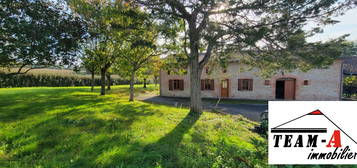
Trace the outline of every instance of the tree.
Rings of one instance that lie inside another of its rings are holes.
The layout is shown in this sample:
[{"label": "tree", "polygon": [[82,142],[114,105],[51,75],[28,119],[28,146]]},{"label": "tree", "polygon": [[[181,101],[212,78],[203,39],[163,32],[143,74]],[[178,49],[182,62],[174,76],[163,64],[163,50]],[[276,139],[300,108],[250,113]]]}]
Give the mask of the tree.
[{"label": "tree", "polygon": [[[81,18],[76,16],[66,8],[64,1],[55,1],[57,2],[46,0],[37,1],[27,0],[19,0],[15,1],[11,0],[1,0],[0,3],[0,59],[0,66],[11,68],[12,67],[20,67],[16,73],[10,73],[12,75],[25,73],[34,68],[50,66],[60,64],[70,64],[76,60],[78,51],[81,43],[86,36],[86,25]],[[24,70],[25,66],[29,69]]]},{"label": "tree", "polygon": [[83,61],[82,64],[89,73],[90,71],[91,77],[91,91],[95,90],[94,89],[94,82],[95,78],[94,78],[96,73],[98,72],[99,68],[97,61],[98,58],[96,56],[98,55],[95,52],[95,50],[92,50],[87,48],[86,50],[85,48],[85,53],[83,57],[80,59]]},{"label": "tree", "polygon": [[139,77],[143,82],[143,88],[147,88],[147,85],[149,77],[151,74],[151,68],[147,66],[143,67],[141,71],[137,72],[138,79]]},{"label": "tree", "polygon": [[87,56],[82,59],[83,63],[89,68],[91,68],[92,78],[93,82],[94,80],[94,72],[99,71],[101,78],[101,95],[105,95],[106,77],[108,69],[109,69],[115,60],[116,60],[117,56],[114,52],[114,44],[108,41],[102,42],[104,41],[91,41],[90,43],[85,50],[85,52]]},{"label": "tree", "polygon": [[357,41],[348,41],[347,43],[346,41],[346,45],[349,46],[345,48],[347,49],[343,52],[343,56],[346,57],[357,57]]},{"label": "tree", "polygon": [[130,76],[130,94],[129,101],[134,101],[134,87],[136,74],[142,69],[144,65],[149,63],[153,57],[155,57],[159,55],[156,50],[155,46],[153,42],[145,42],[141,40],[137,39],[139,41],[130,41],[133,42],[125,53],[124,51],[123,54],[119,62],[116,67],[119,72],[120,76]]},{"label": "tree", "polygon": [[153,57],[150,62],[146,63],[144,67],[142,68],[140,72],[138,72],[138,77],[142,78],[143,80],[144,86],[142,87],[146,88],[147,81],[148,79],[152,79],[156,87],[159,81],[159,78],[160,72],[163,62],[161,58],[157,57]]},{"label": "tree", "polygon": [[136,14],[132,16],[135,20],[132,21],[135,22],[135,28],[131,29],[128,36],[126,36],[123,42],[123,45],[118,49],[120,56],[118,60],[116,68],[121,76],[130,76],[130,96],[129,101],[134,101],[134,85],[136,73],[151,62],[155,57],[159,56],[159,51],[157,47],[157,34],[156,27],[150,19],[147,14],[140,12],[140,8],[136,8]]},{"label": "tree", "polygon": [[[191,98],[190,107],[190,112],[196,114],[202,112],[200,87],[200,78],[203,68],[209,60],[213,52],[224,57],[229,53],[241,51],[245,51],[244,63],[252,65],[262,69],[267,68],[274,68],[274,70],[313,67],[316,62],[318,67],[329,63],[341,52],[334,44],[339,44],[343,39],[336,40],[329,43],[306,43],[305,38],[321,31],[319,27],[309,31],[305,31],[301,28],[309,21],[314,20],[321,25],[337,23],[331,19],[331,16],[339,14],[345,10],[355,5],[353,0],[318,0],[314,1],[308,0],[285,0],[277,1],[261,0],[241,1],[219,0],[136,0],[136,2],[144,6],[147,11],[153,14],[164,30],[162,34],[171,39],[172,44],[176,44],[178,40],[183,41],[183,51],[188,57],[191,88],[190,91]],[[319,50],[326,47],[330,51],[324,55],[313,56]],[[172,30],[184,30],[176,33]]]},{"label": "tree", "polygon": [[112,68],[109,68],[107,71],[106,78],[107,76],[107,90],[111,90],[112,81],[111,80]]},{"label": "tree", "polygon": [[130,18],[133,13],[133,10],[131,10],[130,4],[125,2],[122,0],[110,1],[112,0],[71,0],[70,5],[74,11],[78,14],[88,23],[90,38],[89,42],[94,44],[95,47],[91,49],[93,49],[97,55],[97,61],[98,65],[101,76],[101,95],[105,95],[106,77],[108,70],[120,55],[116,49],[120,48],[122,44],[122,39],[127,35],[126,32],[132,25],[131,21],[132,19]]},{"label": "tree", "polygon": [[149,70],[152,72],[150,72],[153,78],[153,80],[155,84],[156,87],[159,82],[160,72],[162,65],[163,67],[163,62],[161,58],[159,58],[153,61],[153,65],[151,69]]}]

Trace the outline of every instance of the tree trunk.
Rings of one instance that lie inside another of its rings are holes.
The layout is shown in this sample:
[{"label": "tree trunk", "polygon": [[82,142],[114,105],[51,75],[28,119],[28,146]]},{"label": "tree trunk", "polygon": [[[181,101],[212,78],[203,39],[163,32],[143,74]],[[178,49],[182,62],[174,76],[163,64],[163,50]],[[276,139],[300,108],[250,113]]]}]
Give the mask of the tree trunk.
[{"label": "tree trunk", "polygon": [[158,82],[158,77],[156,76],[154,76],[155,88],[157,86]]},{"label": "tree trunk", "polygon": [[112,85],[111,81],[111,77],[110,73],[107,73],[107,90],[111,90],[111,83]]},{"label": "tree trunk", "polygon": [[191,81],[190,90],[190,113],[193,113],[198,114],[202,113],[201,93],[200,86],[201,85],[200,82],[201,70],[199,69],[198,56],[195,61],[195,59],[191,60],[190,71],[190,83]]},{"label": "tree trunk", "polygon": [[196,27],[196,23],[193,21],[189,23],[189,30],[190,50],[190,83],[191,81],[190,90],[190,113],[197,115],[200,115],[202,112],[201,93],[200,84],[201,86],[200,81],[202,69],[200,68],[199,61],[199,42],[200,36],[198,31]]},{"label": "tree trunk", "polygon": [[105,91],[106,79],[105,78],[107,69],[106,68],[102,68],[101,71],[101,95],[105,95]]},{"label": "tree trunk", "polygon": [[144,84],[143,88],[147,88],[146,83],[146,78],[144,78]]},{"label": "tree trunk", "polygon": [[93,93],[94,87],[94,79],[95,73],[93,72],[95,71],[91,72],[91,90]]},{"label": "tree trunk", "polygon": [[134,85],[135,75],[135,71],[133,71],[131,75],[130,84],[130,94],[129,101],[132,101],[130,102],[134,101]]}]

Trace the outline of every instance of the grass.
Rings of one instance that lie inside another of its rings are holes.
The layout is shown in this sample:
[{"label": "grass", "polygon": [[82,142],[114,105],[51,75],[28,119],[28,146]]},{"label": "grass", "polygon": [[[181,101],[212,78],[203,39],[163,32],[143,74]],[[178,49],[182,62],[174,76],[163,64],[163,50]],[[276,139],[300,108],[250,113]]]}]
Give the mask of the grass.
[{"label": "grass", "polygon": [[[183,109],[162,105],[150,104],[138,101],[134,102],[128,102],[128,86],[114,86],[107,96],[99,96],[99,87],[92,93],[88,87],[70,87],[52,88],[48,87],[0,89],[0,167],[52,168],[69,167],[111,167],[115,168],[130,167],[134,168],[159,167],[267,167],[266,141],[251,131],[256,124],[240,116],[223,115],[205,112],[200,117],[188,115],[188,109]],[[158,88],[151,85],[146,89],[136,89],[136,94],[158,92]]]}]

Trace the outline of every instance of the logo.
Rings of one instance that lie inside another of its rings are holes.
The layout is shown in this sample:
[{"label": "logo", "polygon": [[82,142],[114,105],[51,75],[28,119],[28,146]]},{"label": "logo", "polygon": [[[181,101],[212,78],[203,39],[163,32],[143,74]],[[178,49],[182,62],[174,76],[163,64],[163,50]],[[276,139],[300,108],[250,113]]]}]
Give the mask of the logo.
[{"label": "logo", "polygon": [[357,102],[331,101],[273,101],[269,103],[269,164],[357,164]]}]

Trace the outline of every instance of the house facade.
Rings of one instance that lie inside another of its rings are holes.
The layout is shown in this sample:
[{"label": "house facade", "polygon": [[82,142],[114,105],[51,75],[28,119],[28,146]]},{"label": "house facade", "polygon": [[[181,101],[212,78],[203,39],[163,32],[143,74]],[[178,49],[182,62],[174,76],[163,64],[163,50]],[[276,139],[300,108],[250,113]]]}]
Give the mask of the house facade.
[{"label": "house facade", "polygon": [[[214,70],[210,70],[211,67],[204,67],[201,78],[201,93],[203,98],[220,98],[247,99],[254,99],[277,100],[281,99],[290,100],[341,100],[341,95],[342,87],[341,83],[342,79],[342,60],[336,60],[333,64],[326,69],[313,69],[306,72],[302,72],[298,70],[292,72],[276,74],[271,77],[266,79],[260,76],[257,69],[246,71],[241,71],[240,65],[236,62],[230,62],[225,70],[219,67],[214,67]],[[168,97],[190,97],[190,70],[188,69],[186,75],[178,75],[168,71],[161,70],[160,75],[160,95]]]}]

